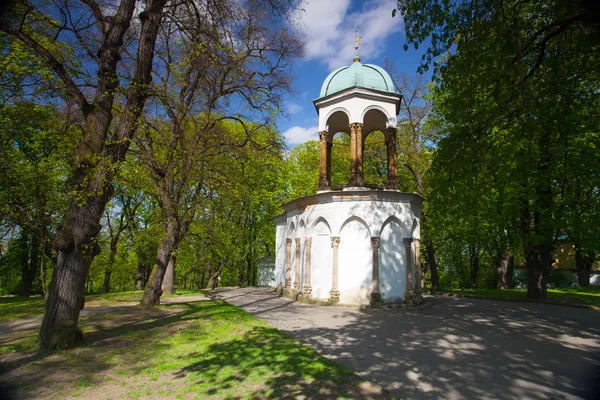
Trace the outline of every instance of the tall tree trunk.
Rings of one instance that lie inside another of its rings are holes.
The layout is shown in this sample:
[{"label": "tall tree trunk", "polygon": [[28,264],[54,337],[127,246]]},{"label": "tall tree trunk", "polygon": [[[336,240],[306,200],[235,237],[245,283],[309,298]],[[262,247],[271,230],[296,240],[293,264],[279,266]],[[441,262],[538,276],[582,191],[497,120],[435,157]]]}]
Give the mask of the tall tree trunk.
[{"label": "tall tree trunk", "polygon": [[30,253],[28,236],[28,232],[23,228],[21,230],[20,242],[19,243],[21,259],[21,282],[19,288],[19,296],[29,296],[31,284],[29,280],[29,261]]},{"label": "tall tree trunk", "polygon": [[509,287],[508,280],[508,276],[510,257],[508,253],[504,252],[500,252],[500,253],[496,255],[495,261],[496,279],[496,289],[508,289]]},{"label": "tall tree trunk", "polygon": [[85,286],[90,265],[93,259],[100,251],[95,239],[100,230],[99,222],[107,202],[112,194],[112,185],[106,185],[101,195],[90,196],[83,205],[71,200],[67,214],[65,226],[57,235],[54,245],[58,253],[57,262],[49,289],[46,309],[39,336],[40,346],[44,348],[66,348],[75,346],[82,336],[77,327],[80,312],[83,306]]},{"label": "tall tree trunk", "polygon": [[39,334],[39,343],[42,348],[72,347],[81,336],[77,326],[80,312],[83,307],[85,284],[90,265],[98,250],[95,239],[100,230],[100,221],[105,208],[113,193],[112,178],[115,171],[115,163],[124,159],[137,126],[148,95],[146,85],[150,83],[156,39],[166,0],[146,0],[146,7],[140,15],[141,26],[133,81],[127,95],[127,101],[115,130],[115,141],[106,146],[105,140],[112,121],[113,92],[119,84],[116,72],[125,33],[129,28],[136,2],[123,1],[116,14],[112,17],[99,54],[99,82],[93,107],[83,101],[86,115],[86,137],[77,150],[77,164],[69,185],[70,189],[80,194],[85,194],[85,201],[75,198],[70,200],[63,226],[57,235],[55,245],[58,255],[46,305],[46,310]]},{"label": "tall tree trunk", "polygon": [[595,252],[587,252],[579,245],[575,243],[575,253],[576,265],[578,277],[578,285],[581,287],[590,286],[590,281],[591,270],[595,259]]},{"label": "tall tree trunk", "polygon": [[40,282],[41,292],[44,299],[48,298],[47,297],[46,281],[45,262],[45,251],[46,243],[47,242],[43,241],[42,248],[42,252],[40,264]]},{"label": "tall tree trunk", "polygon": [[478,249],[474,247],[469,248],[470,259],[469,257],[470,265],[470,280],[471,288],[477,288],[477,284],[479,269],[479,253]]},{"label": "tall tree trunk", "polygon": [[156,263],[152,270],[141,301],[141,306],[155,306],[160,304],[160,297],[163,295],[162,284],[170,258],[171,248],[170,240],[163,240],[159,246],[158,250]]},{"label": "tall tree trunk", "polygon": [[514,265],[515,263],[513,254],[509,257],[509,261],[507,269],[507,285],[509,289],[513,289],[514,287]]},{"label": "tall tree trunk", "polygon": [[[31,291],[36,274],[38,269],[39,261],[40,242],[39,237],[35,234],[32,235],[31,243],[29,249],[24,249],[27,251],[31,251],[29,255],[25,257],[29,262],[28,269],[23,271],[25,274],[22,279],[19,295],[21,296],[28,297],[31,295]],[[25,268],[26,264],[22,266]]]},{"label": "tall tree trunk", "polygon": [[112,237],[110,245],[110,251],[108,264],[105,270],[104,279],[103,285],[100,291],[100,293],[104,294],[109,292],[110,282],[110,278],[116,255],[117,249],[117,241],[116,237]]},{"label": "tall tree trunk", "polygon": [[147,269],[147,267],[140,261],[138,261],[137,272],[135,280],[135,290],[143,290],[146,283]]},{"label": "tall tree trunk", "polygon": [[174,277],[175,279],[174,272],[175,265],[176,259],[176,255],[171,255],[165,273],[161,287],[164,293],[169,294],[175,294]]},{"label": "tall tree trunk", "polygon": [[424,242],[425,246],[426,258],[426,262],[430,272],[432,288],[431,287],[432,292],[437,292],[441,291],[441,287],[437,265],[435,257],[435,250],[434,245],[429,232],[428,221],[427,215],[423,209],[421,215],[421,226],[423,230]]}]

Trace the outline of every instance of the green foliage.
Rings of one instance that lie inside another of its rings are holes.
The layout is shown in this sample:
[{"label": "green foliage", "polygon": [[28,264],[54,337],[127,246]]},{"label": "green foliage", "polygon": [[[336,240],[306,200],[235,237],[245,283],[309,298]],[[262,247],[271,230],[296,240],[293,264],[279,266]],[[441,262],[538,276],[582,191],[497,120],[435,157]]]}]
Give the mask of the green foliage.
[{"label": "green foliage", "polygon": [[[418,44],[431,36],[431,43],[423,59],[422,70],[435,61],[434,114],[430,121],[441,128],[434,158],[430,202],[432,231],[445,254],[440,257],[451,261],[446,267],[463,270],[467,245],[482,249],[490,259],[503,252],[522,252],[531,271],[547,277],[552,261],[552,253],[561,234],[585,242],[589,251],[599,251],[600,228],[598,207],[600,180],[599,158],[600,122],[596,115],[600,104],[600,78],[598,68],[598,28],[586,16],[591,3],[542,2],[530,1],[509,3],[493,0],[476,2],[398,1],[398,9],[405,18],[408,44]],[[545,288],[530,288],[532,296],[543,296]]]}]

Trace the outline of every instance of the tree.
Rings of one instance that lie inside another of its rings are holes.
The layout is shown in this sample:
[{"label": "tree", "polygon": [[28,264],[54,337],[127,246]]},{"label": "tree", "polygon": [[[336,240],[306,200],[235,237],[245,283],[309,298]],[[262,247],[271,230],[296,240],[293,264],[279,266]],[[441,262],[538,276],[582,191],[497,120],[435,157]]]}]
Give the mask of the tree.
[{"label": "tree", "polygon": [[21,278],[18,294],[22,296],[30,296],[33,283],[39,271],[45,255],[48,243],[55,232],[61,213],[66,208],[66,189],[64,181],[70,170],[70,154],[77,136],[68,113],[60,113],[54,107],[37,105],[29,102],[17,102],[0,106],[0,222],[9,228],[11,235],[19,237],[19,246],[21,257]]},{"label": "tree", "polygon": [[[57,264],[53,275],[40,336],[40,347],[69,347],[74,345],[78,336],[77,326],[79,314],[82,307],[85,282],[90,263],[97,252],[95,238],[100,231],[100,220],[112,195],[111,183],[116,164],[124,158],[137,127],[148,94],[147,87],[150,82],[155,43],[166,0],[146,0],[143,12],[134,17],[136,2],[132,0],[121,0],[115,10],[115,14],[110,16],[93,0],[80,3],[37,3],[26,1],[14,4],[4,13],[0,22],[0,30],[26,44],[44,64],[48,66],[60,80],[65,96],[76,104],[83,119],[83,136],[76,148],[73,172],[69,180],[70,199],[62,227],[53,244],[58,253]],[[123,75],[117,72],[119,65],[129,64],[134,72],[126,87],[121,86]],[[116,106],[115,99],[120,93],[123,101],[118,120],[113,124]],[[140,18],[139,31],[135,33],[130,30],[134,18]],[[124,42],[129,31],[135,43]],[[135,59],[128,58],[128,54],[136,54]],[[92,17],[81,18],[87,14]]]},{"label": "tree", "polygon": [[[255,138],[259,131],[269,127],[279,104],[281,93],[291,89],[289,63],[300,54],[302,47],[299,41],[287,31],[281,29],[281,16],[265,14],[261,9],[231,4],[232,10],[222,14],[219,21],[208,21],[193,10],[182,10],[180,16],[187,22],[183,26],[178,23],[166,24],[161,35],[161,45],[158,51],[162,66],[158,75],[155,94],[157,115],[147,119],[142,133],[136,141],[136,153],[146,168],[152,187],[151,194],[156,198],[162,213],[163,237],[158,250],[155,269],[146,287],[142,305],[149,306],[158,304],[164,286],[167,293],[174,293],[174,256],[204,200],[225,179],[230,179],[221,170],[227,161],[223,158],[235,152],[234,148],[257,144]],[[273,137],[265,146],[278,145],[277,137]],[[238,29],[230,30],[230,24],[235,24]]]},{"label": "tree", "polygon": [[[579,152],[577,144],[586,135],[597,135],[600,120],[597,116],[599,84],[597,67],[599,42],[598,7],[589,1],[567,2],[556,1],[546,2],[523,1],[508,4],[498,0],[474,2],[448,2],[399,0],[398,9],[406,19],[407,45],[417,46],[429,37],[431,44],[423,57],[422,71],[435,61],[434,75],[436,79],[435,110],[443,121],[445,130],[433,163],[440,178],[442,193],[458,192],[453,186],[472,187],[462,197],[461,215],[467,215],[469,202],[477,203],[479,232],[490,233],[484,243],[497,242],[499,254],[507,241],[494,239],[515,235],[525,258],[528,274],[528,298],[546,297],[546,279],[553,262],[553,253],[558,239],[567,226],[563,205],[572,194],[562,189],[575,177],[574,170],[563,168],[564,160]],[[598,188],[598,180],[591,180],[592,187]],[[491,190],[480,195],[482,186]],[[575,103],[578,112],[571,112]]]}]

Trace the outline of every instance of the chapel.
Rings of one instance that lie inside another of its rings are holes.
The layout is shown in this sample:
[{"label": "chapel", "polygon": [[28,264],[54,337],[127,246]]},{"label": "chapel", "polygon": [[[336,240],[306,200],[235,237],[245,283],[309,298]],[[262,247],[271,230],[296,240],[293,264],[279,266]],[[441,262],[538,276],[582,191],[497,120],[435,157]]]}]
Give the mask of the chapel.
[{"label": "chapel", "polygon": [[[317,193],[296,199],[283,205],[284,213],[276,217],[276,251],[274,275],[271,285],[287,295],[316,302],[336,303],[354,305],[374,305],[396,303],[416,304],[421,301],[421,271],[419,258],[420,234],[419,216],[423,200],[418,194],[398,192],[396,134],[396,125],[402,97],[395,89],[389,74],[379,66],[360,63],[357,38],[356,54],[351,65],[342,67],[330,73],[324,81],[318,98],[313,101],[317,112],[320,143],[320,169]],[[387,183],[383,188],[365,184],[363,173],[363,154],[366,136],[378,131],[384,133],[387,156]],[[331,168],[334,137],[340,133],[350,136],[351,170],[347,185],[332,187],[331,182]]]}]

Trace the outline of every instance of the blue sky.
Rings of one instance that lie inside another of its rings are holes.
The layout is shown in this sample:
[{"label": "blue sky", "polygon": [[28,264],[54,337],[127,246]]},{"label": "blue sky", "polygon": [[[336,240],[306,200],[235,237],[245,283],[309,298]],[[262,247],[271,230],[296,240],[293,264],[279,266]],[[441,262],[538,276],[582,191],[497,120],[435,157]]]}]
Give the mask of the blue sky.
[{"label": "blue sky", "polygon": [[363,63],[382,65],[386,57],[394,62],[396,72],[404,72],[411,75],[416,74],[422,52],[413,50],[403,51],[402,46],[405,41],[403,20],[399,14],[393,19],[391,14],[397,0],[301,0],[302,11],[293,20],[294,27],[299,30],[305,41],[305,56],[294,65],[293,72],[296,78],[294,95],[286,96],[283,106],[288,116],[279,118],[278,127],[286,138],[286,143],[289,149],[310,139],[318,139],[317,116],[312,100],[318,97],[322,82],[332,70],[342,66],[351,64],[354,55],[355,25],[359,26],[359,34],[362,38],[359,53]]}]

